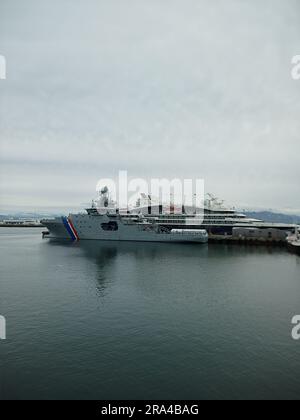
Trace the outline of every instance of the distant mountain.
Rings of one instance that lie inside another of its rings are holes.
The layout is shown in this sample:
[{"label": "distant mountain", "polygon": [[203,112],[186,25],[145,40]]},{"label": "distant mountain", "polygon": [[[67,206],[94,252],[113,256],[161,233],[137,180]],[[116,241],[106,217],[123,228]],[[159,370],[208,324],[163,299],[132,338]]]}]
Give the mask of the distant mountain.
[{"label": "distant mountain", "polygon": [[[290,215],[282,213],[277,213],[269,211],[240,211],[249,217],[262,220],[264,221],[280,223],[300,224],[300,216],[296,215]],[[10,219],[24,219],[24,218],[28,219],[39,220],[46,217],[54,217],[63,215],[63,213],[28,213],[30,212],[24,213],[20,212],[13,214],[0,214],[0,221]]]},{"label": "distant mountain", "polygon": [[276,213],[269,211],[254,211],[248,212],[247,211],[243,213],[245,214],[249,217],[259,219],[270,222],[294,224],[300,224],[300,216],[294,215],[289,215],[281,213]]}]

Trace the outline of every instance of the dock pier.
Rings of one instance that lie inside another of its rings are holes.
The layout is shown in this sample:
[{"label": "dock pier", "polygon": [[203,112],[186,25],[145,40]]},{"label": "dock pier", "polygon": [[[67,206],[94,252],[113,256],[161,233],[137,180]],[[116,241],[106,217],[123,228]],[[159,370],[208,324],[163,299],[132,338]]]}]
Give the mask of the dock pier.
[{"label": "dock pier", "polygon": [[283,239],[267,238],[260,238],[242,237],[238,237],[230,235],[221,235],[209,234],[208,239],[208,243],[220,244],[243,245],[264,246],[273,247],[271,246],[282,247],[287,247],[287,241]]},{"label": "dock pier", "polygon": [[27,228],[40,228],[44,226],[39,222],[11,222],[13,223],[7,222],[0,222],[0,227],[10,227]]}]

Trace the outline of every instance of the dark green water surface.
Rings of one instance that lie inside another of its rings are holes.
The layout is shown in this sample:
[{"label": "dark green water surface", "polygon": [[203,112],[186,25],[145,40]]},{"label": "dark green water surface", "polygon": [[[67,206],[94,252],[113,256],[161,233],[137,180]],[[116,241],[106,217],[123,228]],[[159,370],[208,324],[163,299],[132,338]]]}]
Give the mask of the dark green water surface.
[{"label": "dark green water surface", "polygon": [[0,314],[7,318],[7,340],[0,340],[0,398],[38,399],[171,399],[254,398],[300,398],[300,341],[294,341],[291,336],[291,318],[300,312],[300,258],[281,249],[216,245],[149,244],[145,243],[53,242],[41,239],[41,229],[0,228]]}]

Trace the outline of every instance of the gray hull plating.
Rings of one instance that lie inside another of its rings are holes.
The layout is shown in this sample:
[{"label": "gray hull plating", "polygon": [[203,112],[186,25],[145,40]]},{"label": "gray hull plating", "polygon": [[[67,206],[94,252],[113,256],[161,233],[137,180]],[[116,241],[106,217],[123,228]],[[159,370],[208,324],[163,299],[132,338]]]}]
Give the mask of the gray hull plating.
[{"label": "gray hull plating", "polygon": [[59,218],[44,220],[41,223],[48,228],[50,234],[46,237],[58,239],[73,240],[77,239],[82,240],[96,240],[119,241],[136,241],[159,242],[175,242],[180,243],[184,242],[193,243],[205,243],[209,240],[206,230],[182,231],[177,231],[165,232],[160,229],[159,226],[147,223],[137,223],[125,221],[120,217],[111,218],[105,215],[72,214],[67,218]]}]

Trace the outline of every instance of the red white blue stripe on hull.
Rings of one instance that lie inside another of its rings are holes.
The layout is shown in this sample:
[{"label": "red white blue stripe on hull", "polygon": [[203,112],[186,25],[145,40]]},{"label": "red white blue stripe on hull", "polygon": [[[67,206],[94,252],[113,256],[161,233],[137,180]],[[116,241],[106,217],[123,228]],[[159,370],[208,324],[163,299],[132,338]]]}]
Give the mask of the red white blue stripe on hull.
[{"label": "red white blue stripe on hull", "polygon": [[62,219],[64,225],[72,240],[74,241],[78,241],[79,239],[78,233],[77,232],[75,228],[73,223],[72,222],[71,218],[68,218],[63,216]]}]

